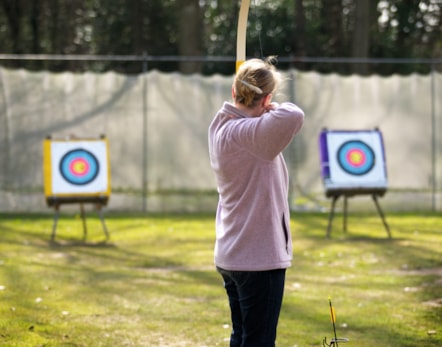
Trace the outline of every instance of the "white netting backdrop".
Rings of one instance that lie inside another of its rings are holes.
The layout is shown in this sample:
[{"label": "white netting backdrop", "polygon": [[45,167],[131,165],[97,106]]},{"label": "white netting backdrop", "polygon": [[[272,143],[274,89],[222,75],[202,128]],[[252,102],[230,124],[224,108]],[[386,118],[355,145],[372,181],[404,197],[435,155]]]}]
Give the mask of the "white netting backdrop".
[{"label": "white netting backdrop", "polygon": [[[155,71],[138,75],[123,75],[111,72],[102,74],[88,73],[83,74],[38,72],[0,68],[0,211],[47,211],[43,192],[42,141],[48,135],[55,137],[97,137],[103,134],[109,139],[111,163],[112,193],[108,208],[113,210],[156,211],[213,211],[217,201],[215,181],[209,165],[207,142],[207,130],[213,116],[225,100],[230,100],[232,76],[211,76],[168,74]],[[291,204],[294,209],[320,209],[327,205],[321,180],[318,149],[318,135],[322,128],[353,130],[380,128],[384,137],[389,185],[389,190],[382,201],[385,210],[442,208],[439,195],[442,178],[442,140],[441,133],[442,103],[442,74],[381,77],[376,75],[371,77],[328,75],[292,70],[284,73],[288,80],[277,99],[294,101],[303,108],[306,114],[305,125],[301,134],[285,152],[291,175]]]}]

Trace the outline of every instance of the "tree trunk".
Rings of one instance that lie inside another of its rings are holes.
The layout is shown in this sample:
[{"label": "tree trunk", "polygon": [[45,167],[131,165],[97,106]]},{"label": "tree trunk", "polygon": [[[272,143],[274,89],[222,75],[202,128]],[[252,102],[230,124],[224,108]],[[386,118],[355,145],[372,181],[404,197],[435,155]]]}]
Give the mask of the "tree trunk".
[{"label": "tree trunk", "polygon": [[12,48],[14,54],[18,54],[23,53],[21,47],[22,42],[21,41],[21,35],[22,29],[21,31],[22,9],[22,4],[20,0],[2,0],[1,3],[7,18],[8,23],[11,34]]},{"label": "tree trunk", "polygon": [[[181,0],[180,3],[179,22],[178,41],[179,54],[182,56],[202,56],[202,42],[203,38],[202,29],[202,19],[201,10],[199,4],[199,0]],[[180,62],[179,71],[185,74],[198,73],[202,71],[202,62],[185,61],[187,62]]]},{"label": "tree trunk", "polygon": [[322,16],[320,16],[324,19],[323,28],[323,34],[328,36],[328,41],[325,48],[330,56],[335,57],[342,55],[344,34],[343,31],[343,14],[341,0],[323,0],[322,7]]},{"label": "tree trunk", "polygon": [[[306,27],[305,29],[306,24],[305,11],[303,0],[295,0],[295,25],[294,42],[293,46],[295,49],[295,56],[301,58],[307,56],[306,45]],[[305,63],[301,63],[299,66],[300,70],[304,68]]]},{"label": "tree trunk", "polygon": [[[369,58],[370,40],[370,0],[355,0],[356,5],[354,17],[354,27],[352,47],[352,54],[353,58]],[[355,73],[363,75],[367,75],[369,71],[368,63],[355,63],[353,66],[353,73]]]},{"label": "tree trunk", "polygon": [[131,15],[132,19],[132,36],[133,42],[134,54],[143,54],[147,47],[144,47],[143,40],[143,16],[144,14],[142,10],[142,0],[132,0],[131,2],[132,8],[131,6],[132,11]]},{"label": "tree trunk", "polygon": [[32,3],[32,8],[30,16],[31,36],[31,41],[32,53],[37,54],[41,53],[40,52],[40,20],[41,0],[33,0]]}]

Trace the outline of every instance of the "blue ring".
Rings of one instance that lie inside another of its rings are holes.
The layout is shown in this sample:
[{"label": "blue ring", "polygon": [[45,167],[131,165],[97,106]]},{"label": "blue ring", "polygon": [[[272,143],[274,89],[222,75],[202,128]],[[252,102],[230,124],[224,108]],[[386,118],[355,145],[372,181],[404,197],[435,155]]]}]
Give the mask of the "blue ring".
[{"label": "blue ring", "polygon": [[[67,182],[76,185],[84,185],[88,184],[94,180],[97,176],[99,172],[99,163],[95,156],[90,152],[83,149],[75,149],[68,152],[62,157],[59,165],[59,169],[62,176]],[[85,175],[81,176],[76,175],[70,171],[70,167],[73,160],[82,159],[86,161],[89,165],[89,171]]]},{"label": "blue ring", "polygon": [[[374,152],[370,146],[363,142],[359,140],[352,140],[346,142],[342,144],[338,150],[337,155],[337,159],[338,163],[343,170],[348,173],[352,175],[358,175],[356,176],[364,175],[371,171],[375,164],[375,156]],[[355,166],[347,160],[348,152],[355,149],[360,150],[365,156],[365,163],[361,166]]]}]

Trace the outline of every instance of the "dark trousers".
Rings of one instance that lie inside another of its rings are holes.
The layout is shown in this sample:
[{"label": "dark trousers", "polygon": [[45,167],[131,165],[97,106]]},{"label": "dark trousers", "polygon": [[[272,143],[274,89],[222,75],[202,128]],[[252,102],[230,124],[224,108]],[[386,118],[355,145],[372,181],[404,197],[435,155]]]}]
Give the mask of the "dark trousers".
[{"label": "dark trousers", "polygon": [[217,268],[224,280],[224,284],[229,300],[232,324],[232,332],[230,342],[230,347],[274,347],[275,345],[277,326],[283,297],[285,278],[285,269],[272,270],[268,271],[230,271],[219,268]]}]

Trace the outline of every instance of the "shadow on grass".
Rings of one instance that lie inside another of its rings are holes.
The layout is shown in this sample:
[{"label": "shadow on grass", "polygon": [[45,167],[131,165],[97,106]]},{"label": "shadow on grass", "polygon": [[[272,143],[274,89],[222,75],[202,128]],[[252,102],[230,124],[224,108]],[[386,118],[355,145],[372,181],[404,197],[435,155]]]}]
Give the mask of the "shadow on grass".
[{"label": "shadow on grass", "polygon": [[107,240],[94,242],[93,242],[85,240],[59,241],[56,240],[52,241],[48,241],[48,245],[52,248],[77,248],[81,247],[90,248],[116,248],[117,246],[113,243]]},{"label": "shadow on grass", "polygon": [[[440,302],[440,273],[427,270],[442,267],[440,248],[442,218],[436,215],[416,216],[393,214],[387,217],[392,228],[393,239],[388,239],[377,215],[354,215],[349,219],[348,232],[333,231],[331,240],[325,238],[328,216],[324,214],[293,214],[292,219],[294,245],[296,249],[294,266],[288,273],[288,290],[281,317],[282,330],[281,341],[290,346],[298,339],[304,345],[320,346],[324,336],[333,337],[325,292],[340,293],[337,304],[338,316],[347,317],[348,328],[338,327],[338,336],[351,338],[349,346],[437,346],[441,340],[440,336],[427,336],[426,332],[442,325],[442,311],[439,306],[422,309],[425,302]],[[18,288],[29,288],[31,279],[54,286],[64,286],[74,298],[88,297],[105,306],[105,299],[123,295],[135,302],[145,300],[145,296],[180,298],[186,303],[203,302],[214,295],[223,295],[221,278],[215,271],[212,258],[214,240],[212,216],[176,216],[106,217],[112,239],[108,242],[94,241],[101,229],[92,234],[92,241],[80,241],[74,238],[81,235],[81,220],[71,233],[63,230],[55,244],[49,244],[49,231],[53,216],[31,216],[0,217],[1,249],[4,257],[14,263],[1,267],[8,283]],[[400,307],[391,309],[386,302],[396,295],[410,301],[399,303]],[[302,283],[308,290],[290,290],[295,281]],[[188,229],[201,228],[197,233]],[[77,283],[70,287],[62,283]],[[65,218],[62,223],[73,223]],[[100,226],[96,218],[94,226]],[[360,303],[370,305],[358,307]]]},{"label": "shadow on grass", "polygon": [[[326,288],[325,292],[344,294],[351,291],[352,296],[344,299],[348,308],[357,305],[359,301],[358,295],[366,295],[368,300],[378,301],[374,306],[379,308],[383,306],[382,295],[397,296],[396,300],[403,297],[410,301],[398,302],[397,307],[368,310],[361,309],[359,315],[367,317],[361,319],[356,315],[350,319],[349,329],[343,331],[342,335],[349,334],[352,342],[358,345],[357,339],[361,340],[360,346],[437,346],[442,340],[440,336],[436,336],[437,327],[442,325],[442,307],[440,294],[442,266],[440,251],[442,217],[436,213],[422,214],[392,213],[386,217],[394,237],[389,240],[378,214],[352,214],[347,221],[348,230],[346,234],[341,227],[342,214],[337,216],[330,240],[326,238],[328,215],[320,213],[309,214],[293,213],[294,248],[299,254],[295,254],[295,272],[292,276],[310,287]],[[287,310],[295,312],[301,317],[288,315],[294,320],[301,320],[294,324],[302,326],[306,320],[313,319],[319,331],[325,328],[330,321],[326,319],[321,324],[318,320],[318,312],[312,312],[312,303],[302,310],[302,302],[293,305],[289,301]],[[381,299],[377,299],[375,295],[380,295]],[[407,306],[413,313],[407,312]],[[315,334],[315,329],[310,330]]]}]

